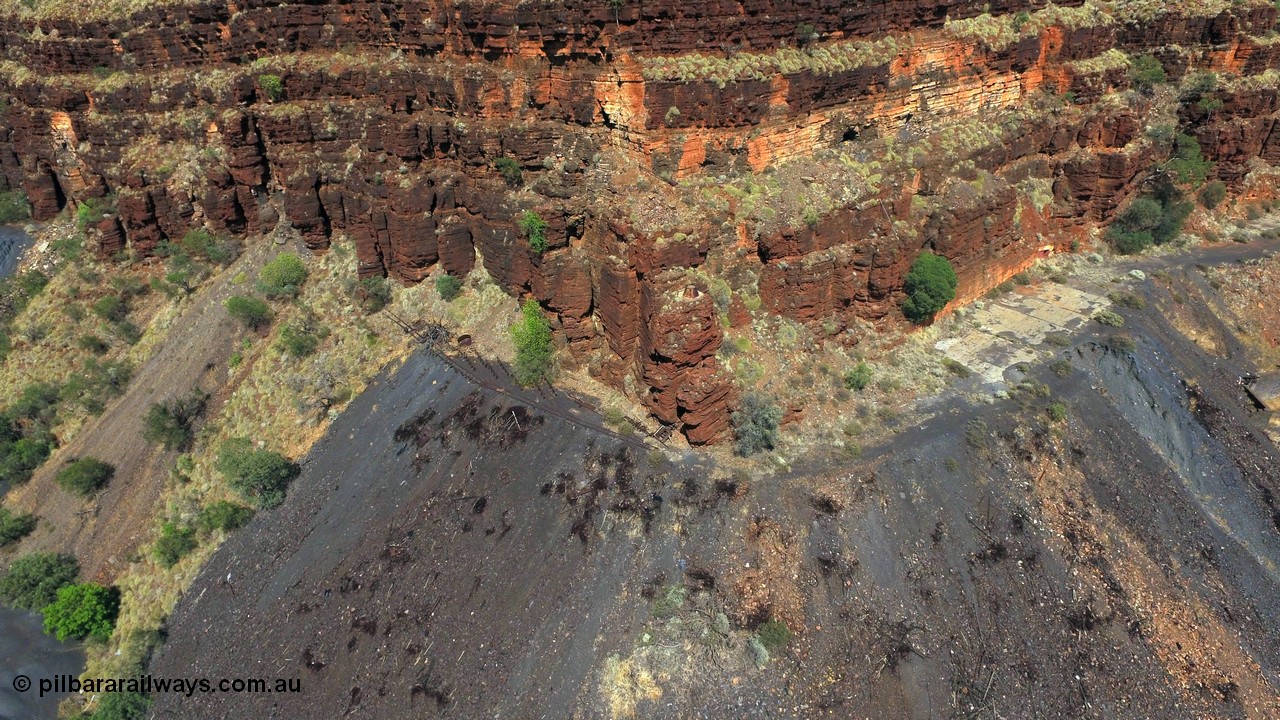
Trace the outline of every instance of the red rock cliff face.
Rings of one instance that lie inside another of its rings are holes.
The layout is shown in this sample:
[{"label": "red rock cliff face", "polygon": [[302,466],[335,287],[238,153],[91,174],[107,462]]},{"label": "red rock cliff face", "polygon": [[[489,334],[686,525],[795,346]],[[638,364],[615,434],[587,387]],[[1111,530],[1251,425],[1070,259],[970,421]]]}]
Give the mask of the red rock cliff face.
[{"label": "red rock cliff face", "polygon": [[[1129,84],[1127,71],[1089,60],[1113,48],[1155,50],[1173,75],[1204,64],[1256,75],[1280,63],[1275,46],[1256,39],[1276,23],[1271,4],[1248,4],[1208,17],[1173,10],[1150,24],[1049,25],[996,48],[943,30],[944,20],[1036,10],[1042,3],[923,0],[762,2],[750,7],[707,0],[684,3],[562,3],[253,2],[164,7],[106,22],[0,19],[0,96],[0,186],[24,189],[38,219],[90,198],[113,198],[116,213],[89,230],[106,257],[127,249],[142,254],[196,226],[237,234],[264,231],[285,219],[319,252],[340,232],[355,240],[360,273],[417,283],[438,267],[464,275],[478,262],[511,294],[534,297],[552,314],[570,353],[700,443],[723,437],[739,392],[715,359],[723,336],[703,265],[750,270],[764,310],[810,324],[897,317],[906,267],[926,247],[950,257],[960,273],[962,295],[976,296],[1051,246],[1064,246],[1129,198],[1161,154],[1142,135],[1151,102],[1088,104]],[[865,189],[801,222],[759,221],[728,207],[702,209],[697,193],[662,181],[770,173],[788,161],[835,149],[867,167]],[[646,73],[648,56],[766,54],[795,42],[802,24],[827,43],[896,36],[891,50],[850,68],[786,67],[760,77],[664,79]],[[1224,181],[1240,181],[1252,160],[1277,158],[1275,89],[1217,90],[1218,110],[1185,109],[1181,122],[1199,138]],[[535,253],[517,231],[516,218],[528,209],[547,220],[548,250]],[[948,128],[988,117],[1006,119],[977,141],[950,138]],[[511,188],[494,168],[498,158],[511,158],[524,170],[524,187]],[[645,219],[646,214],[680,219],[678,230]],[[1077,105],[1041,102],[1070,89]],[[264,87],[267,74],[280,77],[280,92]]]}]

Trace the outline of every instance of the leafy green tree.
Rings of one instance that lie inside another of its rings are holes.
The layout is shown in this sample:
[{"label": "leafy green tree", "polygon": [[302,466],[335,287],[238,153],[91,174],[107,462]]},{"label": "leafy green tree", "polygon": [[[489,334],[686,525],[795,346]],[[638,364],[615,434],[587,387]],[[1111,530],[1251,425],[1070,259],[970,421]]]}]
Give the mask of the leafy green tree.
[{"label": "leafy green tree", "polygon": [[153,549],[153,553],[156,559],[163,567],[168,568],[174,565],[197,547],[196,532],[193,527],[179,526],[171,522],[167,522],[162,525],[160,534]]},{"label": "leafy green tree", "polygon": [[79,572],[78,562],[71,555],[44,552],[28,554],[15,560],[4,575],[0,577],[0,600],[12,607],[25,610],[39,610],[55,600],[58,589],[75,582]]},{"label": "leafy green tree", "polygon": [[782,409],[764,395],[757,393],[747,393],[743,397],[739,408],[731,414],[730,419],[735,432],[734,453],[746,457],[761,451],[774,449],[778,439],[778,428],[783,416]]},{"label": "leafy green tree", "polygon": [[1173,155],[1165,164],[1166,169],[1176,178],[1179,183],[1188,183],[1198,187],[1204,183],[1212,167],[1212,163],[1203,154],[1201,146],[1196,137],[1180,132],[1175,139],[1175,146]]},{"label": "leafy green tree", "polygon": [[286,252],[278,255],[264,266],[259,276],[258,289],[270,298],[292,297],[297,295],[308,274],[303,261],[295,254]]},{"label": "leafy green tree", "polygon": [[110,638],[119,612],[120,599],[118,590],[91,583],[66,585],[58,590],[56,599],[42,610],[44,617],[44,631],[55,636],[60,640],[87,638],[104,642]]},{"label": "leafy green tree", "polygon": [[255,448],[248,438],[234,438],[223,442],[214,467],[226,477],[230,486],[265,508],[275,507],[283,501],[288,486],[301,472],[300,466],[278,453]]},{"label": "leafy green tree", "polygon": [[914,261],[907,275],[904,288],[908,296],[903,306],[904,313],[910,321],[920,324],[930,322],[935,314],[955,298],[958,281],[957,276],[950,262],[944,257],[928,252],[922,252]]},{"label": "leafy green tree", "polygon": [[1136,199],[1117,217],[1116,222],[1128,231],[1135,232],[1152,230],[1159,225],[1163,212],[1163,207],[1156,199],[1149,197],[1141,197]]},{"label": "leafy green tree", "polygon": [[462,281],[458,278],[448,273],[444,273],[437,276],[435,283],[436,289],[440,297],[447,302],[451,302],[460,295],[462,288]]},{"label": "leafy green tree", "polygon": [[1132,254],[1141,252],[1154,244],[1163,244],[1178,236],[1185,220],[1192,210],[1191,204],[1183,200],[1181,192],[1165,178],[1156,182],[1153,194],[1135,199],[1115,220],[1107,233],[1108,238],[1119,253]]},{"label": "leafy green tree", "polygon": [[24,437],[11,441],[0,440],[0,481],[12,484],[21,484],[27,482],[39,466],[51,455],[53,448],[52,437],[46,433],[32,437]]},{"label": "leafy green tree", "polygon": [[284,96],[284,85],[280,76],[272,74],[263,74],[258,77],[258,84],[266,94],[272,101],[280,101]]},{"label": "leafy green tree", "polygon": [[0,548],[4,548],[17,542],[34,531],[38,523],[36,516],[29,513],[13,514],[8,508],[0,508]]},{"label": "leafy green tree", "polygon": [[109,483],[115,472],[115,466],[92,457],[84,457],[73,461],[59,471],[56,476],[56,480],[63,489],[87,499],[92,497]]},{"label": "leafy green tree", "polygon": [[534,211],[528,210],[520,216],[518,224],[521,234],[525,236],[532,251],[542,254],[549,246],[545,233],[548,228],[546,221]]},{"label": "leafy green tree", "polygon": [[1166,72],[1158,59],[1151,55],[1144,55],[1132,59],[1130,70],[1130,78],[1136,88],[1145,93],[1151,92],[1155,85],[1166,82],[1167,78]]},{"label": "leafy green tree", "polygon": [[533,300],[528,300],[521,306],[521,320],[510,328],[516,352],[514,374],[517,382],[525,386],[533,386],[549,379],[553,364],[554,352],[551,327],[538,303]]}]

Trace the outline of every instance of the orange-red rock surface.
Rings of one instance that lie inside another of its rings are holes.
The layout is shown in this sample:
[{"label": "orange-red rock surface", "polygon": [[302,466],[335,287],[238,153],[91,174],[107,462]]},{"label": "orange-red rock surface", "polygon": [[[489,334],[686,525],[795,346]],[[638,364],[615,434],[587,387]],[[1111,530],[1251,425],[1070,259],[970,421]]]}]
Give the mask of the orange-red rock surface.
[{"label": "orange-red rock surface", "polygon": [[[1271,4],[1246,4],[1209,16],[1173,10],[1148,23],[1050,28],[996,50],[946,34],[944,21],[1038,9],[1043,2],[922,0],[759,2],[548,2],[544,3],[312,2],[256,1],[157,7],[108,22],[0,20],[0,98],[0,189],[23,188],[37,218],[48,218],[70,203],[110,196],[117,212],[88,230],[105,257],[127,249],[143,254],[196,225],[236,234],[268,230],[283,216],[319,252],[339,232],[355,240],[360,273],[418,282],[438,266],[460,275],[479,262],[509,293],[534,297],[553,315],[572,358],[591,359],[591,371],[633,392],[661,421],[678,424],[693,443],[721,437],[738,392],[715,360],[723,329],[704,279],[688,270],[727,259],[755,274],[763,310],[808,323],[895,316],[906,269],[923,247],[945,254],[958,268],[964,297],[982,293],[1050,247],[1064,248],[1128,199],[1161,155],[1134,149],[1148,123],[1149,101],[1091,107],[1105,93],[1128,88],[1128,73],[1076,64],[1114,48],[1156,54],[1175,78],[1193,65],[1255,75],[1280,64],[1280,46],[1257,40],[1276,24]],[[655,184],[679,206],[689,199],[661,180],[769,172],[786,161],[852,142],[911,136],[919,125],[941,133],[952,120],[991,116],[1032,104],[1032,98],[1070,91],[1075,103],[1005,125],[998,142],[967,149],[966,169],[927,154],[889,170],[874,193],[823,212],[816,221],[765,228],[725,216],[695,215],[676,237],[636,222],[617,202],[634,183]],[[693,52],[725,56],[792,46],[803,23],[827,42],[894,35],[902,39],[891,60],[827,74],[806,70],[756,80],[645,80],[642,59]],[[1276,89],[1217,90],[1220,109],[1184,104],[1180,123],[1199,139],[1223,181],[1238,183],[1254,160],[1280,160]],[[530,208],[547,220],[549,249],[538,255],[516,229],[516,218]],[[503,156],[524,169],[524,188],[508,186],[494,166]],[[1050,196],[1038,210],[1015,185],[1042,182]],[[261,78],[278,74],[284,91],[273,98]],[[741,325],[746,311],[736,296],[728,320]]]}]

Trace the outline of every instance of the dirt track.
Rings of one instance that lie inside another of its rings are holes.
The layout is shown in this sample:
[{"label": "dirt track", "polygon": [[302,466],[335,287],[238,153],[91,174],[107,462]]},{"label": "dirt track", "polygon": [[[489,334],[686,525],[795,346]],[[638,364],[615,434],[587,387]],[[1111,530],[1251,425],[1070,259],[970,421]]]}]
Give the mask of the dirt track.
[{"label": "dirt track", "polygon": [[[236,322],[227,315],[222,302],[237,290],[231,279],[240,271],[250,275],[277,249],[270,243],[256,243],[214,282],[196,292],[168,335],[149,360],[136,370],[127,390],[37,471],[30,482],[10,492],[9,501],[15,508],[36,513],[53,532],[38,532],[24,542],[20,552],[55,549],[76,554],[85,577],[108,583],[127,565],[129,553],[146,540],[153,527],[159,500],[175,456],[142,440],[143,419],[150,405],[184,395],[195,387],[221,387],[225,382],[232,337],[238,332]],[[70,458],[92,456],[116,466],[116,473],[107,488],[86,505],[56,486],[55,474]]]},{"label": "dirt track", "polygon": [[[1213,292],[1193,273],[1143,285],[1149,308],[1124,312],[1134,351],[1108,349],[1115,331],[1092,325],[1061,353],[1073,364],[1065,378],[1038,367],[1030,375],[1042,385],[990,406],[951,406],[925,428],[909,429],[853,467],[791,477],[710,481],[706,467],[654,465],[611,440],[478,389],[431,357],[419,354],[356,400],[313,453],[283,508],[261,515],[220,549],[170,620],[170,636],[152,671],[169,675],[302,677],[304,692],[297,696],[219,694],[158,698],[155,717],[852,718],[1280,718],[1280,532],[1280,458],[1234,380],[1250,363],[1224,340],[1215,356],[1185,338],[1178,322],[1231,335],[1198,292]],[[798,635],[759,669],[748,646],[749,627],[768,617],[784,619]],[[1065,423],[1050,422],[1045,409],[1053,399],[1069,403]]]}]

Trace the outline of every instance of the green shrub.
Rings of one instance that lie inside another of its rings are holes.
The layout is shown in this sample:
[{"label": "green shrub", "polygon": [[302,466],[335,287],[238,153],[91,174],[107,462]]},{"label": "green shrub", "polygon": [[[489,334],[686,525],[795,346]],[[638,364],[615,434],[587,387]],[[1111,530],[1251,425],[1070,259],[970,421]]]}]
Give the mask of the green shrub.
[{"label": "green shrub", "polygon": [[943,357],[941,361],[942,366],[950,373],[960,378],[967,378],[972,376],[972,371],[966,365],[949,357]]},{"label": "green shrub", "polygon": [[239,321],[249,330],[258,330],[270,323],[272,316],[271,308],[263,301],[255,297],[239,296],[231,296],[225,301],[224,306],[230,316]]},{"label": "green shrub", "polygon": [[922,252],[914,261],[906,278],[904,289],[908,296],[903,306],[904,313],[909,320],[922,325],[932,320],[935,314],[955,298],[958,279],[950,262],[944,257],[928,252]]},{"label": "green shrub", "polygon": [[1183,99],[1187,101],[1200,99],[1217,89],[1219,79],[1217,74],[1212,72],[1194,72],[1187,75],[1183,81]]},{"label": "green shrub", "polygon": [[1121,327],[1125,324],[1123,317],[1112,311],[1108,310],[1100,310],[1093,316],[1095,320],[1104,325],[1112,327]]},{"label": "green shrub", "polygon": [[16,485],[28,482],[36,469],[52,454],[53,444],[51,437],[46,434],[35,437],[24,437],[10,441],[0,440],[0,481]]},{"label": "green shrub", "polygon": [[286,252],[278,255],[264,266],[259,276],[258,289],[270,298],[292,297],[296,296],[307,276],[307,270],[301,258],[295,254]]},{"label": "green shrub", "polygon": [[529,210],[520,215],[518,226],[521,233],[527,240],[531,249],[540,254],[547,249],[548,243],[545,235],[548,225],[536,212]]},{"label": "green shrub", "polygon": [[1130,78],[1136,88],[1145,92],[1151,91],[1155,85],[1166,82],[1167,78],[1166,72],[1158,59],[1150,55],[1144,55],[1132,59],[1130,70]]},{"label": "green shrub", "polygon": [[38,523],[37,517],[29,513],[13,514],[8,508],[0,508],[0,548],[4,548],[17,542],[34,531]]},{"label": "green shrub", "polygon": [[802,46],[808,45],[818,39],[819,35],[814,25],[807,23],[799,23],[795,29],[794,34],[797,45]]},{"label": "green shrub", "polygon": [[171,522],[167,522],[162,525],[160,534],[153,549],[153,554],[156,559],[163,567],[168,568],[174,565],[198,546],[195,536],[196,532],[194,528],[183,526],[181,527]]},{"label": "green shrub", "polygon": [[239,252],[239,246],[234,240],[216,236],[203,229],[193,229],[186,233],[178,245],[182,252],[194,257],[202,259],[217,265],[226,265],[235,260]]},{"label": "green shrub", "polygon": [[306,357],[315,353],[322,339],[321,334],[293,324],[287,324],[281,331],[277,344],[280,349],[291,357],[298,358]]},{"label": "green shrub", "polygon": [[64,554],[43,552],[29,554],[15,560],[4,575],[0,577],[0,601],[14,608],[25,610],[39,610],[54,601],[60,588],[75,582],[80,568],[74,557]]},{"label": "green shrub", "polygon": [[57,407],[60,391],[58,386],[48,383],[37,383],[28,383],[24,386],[17,399],[12,404],[5,414],[14,420],[25,420],[27,425],[37,425],[43,427],[48,427],[55,421]]},{"label": "green shrub", "polygon": [[32,474],[51,454],[55,442],[50,430],[56,419],[59,387],[44,383],[31,383],[26,386],[6,410],[0,413],[0,482],[20,484],[29,480]]},{"label": "green shrub", "polygon": [[60,641],[70,639],[90,639],[104,642],[110,638],[119,612],[120,597],[118,590],[91,583],[64,586],[58,590],[56,599],[42,610],[44,617],[44,631],[57,637]]},{"label": "green shrub", "polygon": [[59,397],[63,405],[78,405],[93,416],[104,412],[107,399],[122,395],[132,375],[132,367],[125,361],[101,361],[95,358],[89,358],[82,367],[81,371],[69,377],[60,390]]},{"label": "green shrub", "polygon": [[686,598],[687,592],[684,585],[670,585],[653,603],[651,612],[656,619],[665,620],[675,616],[683,608]]},{"label": "green shrub", "polygon": [[87,499],[93,496],[110,482],[115,472],[115,466],[92,457],[85,457],[74,460],[66,466],[59,470],[56,476],[57,483],[65,490]]},{"label": "green shrub", "polygon": [[518,187],[522,182],[522,170],[518,162],[513,158],[504,156],[497,159],[494,165],[509,187]]},{"label": "green shrub", "polygon": [[91,334],[87,334],[80,336],[77,340],[77,346],[82,349],[97,355],[105,354],[109,349],[109,345],[98,336]]},{"label": "green shrub", "polygon": [[537,302],[533,300],[528,300],[521,306],[521,319],[510,330],[516,350],[514,373],[516,379],[521,385],[530,386],[549,380],[553,365],[554,353],[551,327]]},{"label": "green shrub", "polygon": [[1128,354],[1136,351],[1136,342],[1131,338],[1124,335],[1117,335],[1107,338],[1104,344],[1106,348],[1115,353],[1120,354]]},{"label": "green shrub", "polygon": [[14,296],[10,301],[15,306],[13,310],[20,310],[26,307],[29,301],[41,293],[51,280],[47,275],[39,270],[33,269],[14,275],[10,282]]},{"label": "green shrub", "polygon": [[201,532],[208,533],[216,530],[231,531],[247,525],[254,513],[252,508],[236,503],[228,501],[215,501],[202,509],[195,522],[196,528]]},{"label": "green shrub", "polygon": [[367,314],[375,313],[386,307],[392,300],[392,290],[390,282],[386,278],[379,276],[374,276],[360,280],[357,287],[357,296],[362,310]]},{"label": "green shrub", "polygon": [[1072,373],[1073,367],[1070,361],[1066,359],[1059,359],[1050,365],[1049,368],[1057,377],[1067,377]]},{"label": "green shrub", "polygon": [[128,304],[125,299],[118,295],[107,295],[94,302],[91,308],[92,312],[100,318],[109,322],[118,322],[125,319],[129,311]]},{"label": "green shrub", "polygon": [[0,224],[7,224],[18,223],[31,217],[31,209],[25,194],[19,189],[0,193]]},{"label": "green shrub", "polygon": [[1218,206],[1226,198],[1227,192],[1225,184],[1221,181],[1215,181],[1206,185],[1199,191],[1198,198],[1200,203],[1204,208],[1212,210]]},{"label": "green shrub", "polygon": [[1141,197],[1136,199],[1117,217],[1116,222],[1125,229],[1131,231],[1148,231],[1154,229],[1159,223],[1163,213],[1163,207],[1158,201],[1150,197]]},{"label": "green shrub", "polygon": [[134,345],[141,339],[142,331],[134,324],[126,320],[111,324],[111,330],[117,338],[129,345]]},{"label": "green shrub", "polygon": [[730,417],[735,433],[734,452],[741,456],[749,456],[761,451],[774,449],[778,439],[778,427],[783,415],[782,410],[768,398],[758,393],[747,393],[742,399],[740,406]]},{"label": "green shrub", "polygon": [[1153,244],[1153,239],[1150,232],[1128,232],[1113,226],[1108,232],[1108,238],[1117,252],[1128,255],[1142,252]]},{"label": "green shrub", "polygon": [[274,101],[280,101],[284,96],[284,85],[282,80],[278,75],[268,74],[263,74],[258,77],[258,84],[270,99]]},{"label": "green shrub", "polygon": [[78,225],[81,230],[85,229],[88,225],[96,223],[104,219],[115,210],[115,202],[114,197],[109,196],[101,198],[87,198],[79,203],[76,209],[76,216]]},{"label": "green shrub", "polygon": [[845,373],[843,377],[843,384],[846,389],[857,390],[861,391],[869,384],[872,377],[872,368],[864,361],[860,361],[854,369]]},{"label": "green shrub", "polygon": [[989,425],[982,418],[975,418],[966,424],[965,435],[966,444],[970,447],[977,450],[985,450],[989,448],[989,440],[991,433]]},{"label": "green shrub", "polygon": [[163,403],[153,403],[149,408],[144,420],[144,438],[151,442],[162,444],[166,450],[182,450],[189,446],[194,434],[193,427],[195,421],[203,411],[208,395],[198,390],[193,390],[189,395]]},{"label": "green shrub", "polygon": [[784,646],[792,638],[792,633],[788,626],[783,622],[775,619],[771,619],[757,627],[756,635],[767,650],[774,651]]},{"label": "green shrub", "polygon": [[459,278],[447,273],[437,276],[435,283],[435,287],[440,297],[447,302],[451,302],[460,295],[462,288],[462,282]]},{"label": "green shrub", "polygon": [[225,441],[220,447],[215,466],[226,478],[230,486],[247,497],[255,500],[261,507],[268,508],[274,507],[283,501],[289,483],[301,473],[300,466],[275,452],[257,449],[247,438],[235,438]]},{"label": "green shrub", "polygon": [[1108,238],[1119,253],[1130,254],[1141,252],[1153,244],[1163,244],[1175,238],[1180,234],[1183,224],[1194,208],[1184,200],[1181,191],[1166,178],[1160,177],[1155,181],[1153,194],[1135,199],[1126,210],[1119,214],[1107,233]]},{"label": "green shrub", "polygon": [[86,716],[86,720],[143,720],[151,706],[152,702],[148,696],[137,692],[113,692],[99,694],[97,708],[90,716]]},{"label": "green shrub", "polygon": [[1112,292],[1107,297],[1116,305],[1142,311],[1146,306],[1145,301],[1142,297],[1130,292]]},{"label": "green shrub", "polygon": [[1062,401],[1055,401],[1047,407],[1047,413],[1053,422],[1061,422],[1067,419],[1069,411],[1066,403]]}]

